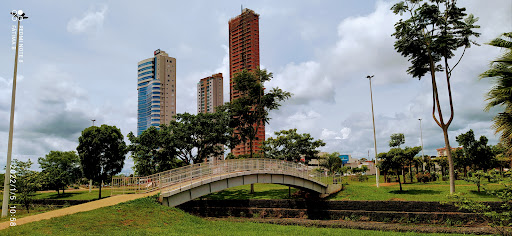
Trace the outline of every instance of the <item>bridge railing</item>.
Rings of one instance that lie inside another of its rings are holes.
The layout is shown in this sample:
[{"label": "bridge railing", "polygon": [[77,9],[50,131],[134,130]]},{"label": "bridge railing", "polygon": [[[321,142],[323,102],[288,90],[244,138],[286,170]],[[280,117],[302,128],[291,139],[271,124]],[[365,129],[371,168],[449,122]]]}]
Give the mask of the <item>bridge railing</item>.
[{"label": "bridge railing", "polygon": [[150,192],[177,185],[184,186],[199,181],[203,181],[223,176],[224,175],[245,172],[277,174],[278,173],[296,176],[326,185],[338,182],[341,183],[340,177],[326,175],[317,171],[311,170],[307,165],[282,160],[270,159],[233,159],[229,160],[219,161],[215,163],[203,163],[195,164],[162,172],[148,176],[140,177],[114,177],[112,180],[112,195],[132,193],[143,193]]}]

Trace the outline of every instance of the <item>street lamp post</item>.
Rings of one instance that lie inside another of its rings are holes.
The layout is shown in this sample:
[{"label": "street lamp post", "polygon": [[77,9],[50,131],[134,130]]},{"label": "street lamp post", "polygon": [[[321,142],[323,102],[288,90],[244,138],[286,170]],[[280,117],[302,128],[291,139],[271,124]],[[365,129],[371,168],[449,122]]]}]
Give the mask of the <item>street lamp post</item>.
[{"label": "street lamp post", "polygon": [[[423,142],[422,133],[422,126],[421,122],[422,120],[421,118],[417,119],[420,121],[420,135],[421,139],[422,151],[422,158],[424,158]],[[423,163],[423,171],[425,171],[425,163]]]},{"label": "street lamp post", "polygon": [[373,75],[369,76],[366,77],[369,79],[370,87],[371,102],[372,114],[373,127],[374,141],[375,159],[376,177],[376,186],[379,187],[379,170],[377,166],[378,162],[377,155],[376,134],[375,127],[374,113],[373,104],[373,99],[372,92],[371,79],[375,76]]},{"label": "street lamp post", "polygon": [[6,217],[8,213],[9,198],[10,192],[10,182],[11,164],[12,150],[13,134],[15,99],[16,86],[17,70],[18,54],[19,46],[19,36],[20,22],[29,17],[26,17],[22,10],[17,11],[13,11],[9,14],[13,15],[13,20],[17,20],[17,28],[16,47],[14,67],[13,83],[10,116],[10,124],[8,142],[7,160],[6,165],[6,169],[4,179],[3,201],[2,206],[2,213],[1,217]]}]

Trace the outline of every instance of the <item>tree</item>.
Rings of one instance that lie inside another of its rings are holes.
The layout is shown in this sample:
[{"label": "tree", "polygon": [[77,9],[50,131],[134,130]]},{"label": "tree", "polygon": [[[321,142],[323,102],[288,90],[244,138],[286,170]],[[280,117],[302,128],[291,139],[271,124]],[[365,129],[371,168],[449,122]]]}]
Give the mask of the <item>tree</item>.
[{"label": "tree", "polygon": [[[395,25],[395,33],[392,34],[396,39],[394,46],[397,51],[404,57],[408,57],[412,64],[407,71],[411,75],[420,79],[427,73],[430,73],[432,82],[433,106],[432,115],[434,120],[443,131],[449,164],[450,184],[450,194],[455,193],[455,184],[454,167],[448,135],[448,128],[452,121],[454,116],[454,111],[450,80],[453,71],[461,60],[467,48],[472,44],[479,45],[469,38],[481,35],[473,30],[480,27],[474,24],[479,19],[470,14],[467,18],[466,9],[457,7],[456,0],[431,0],[427,1],[419,0],[405,0],[394,5],[391,9],[394,13],[402,15],[406,13],[408,18],[400,19]],[[448,93],[448,98],[450,109],[450,116],[447,122],[444,120],[439,97],[436,76],[436,72],[444,71]],[[465,48],[458,60],[454,65],[448,62],[455,56],[454,52],[461,47]]]},{"label": "tree", "polygon": [[399,146],[405,143],[405,138],[403,133],[395,133],[390,136],[389,146],[392,147],[401,147]]},{"label": "tree", "polygon": [[490,69],[481,74],[480,78],[491,78],[495,84],[487,94],[486,100],[489,101],[484,110],[488,111],[492,108],[498,106],[503,107],[503,112],[498,113],[493,119],[494,123],[492,127],[495,129],[496,134],[500,133],[500,141],[506,146],[508,155],[512,154],[512,95],[510,92],[512,88],[512,32],[502,34],[502,38],[497,38],[491,41],[488,45],[499,47],[505,50],[502,55],[491,63]]},{"label": "tree", "polygon": [[226,104],[226,109],[232,118],[229,126],[234,129],[234,136],[244,144],[248,141],[250,149],[250,158],[253,158],[254,149],[254,141],[262,142],[265,140],[256,140],[260,125],[269,123],[270,118],[268,114],[271,110],[275,110],[279,108],[281,102],[291,97],[291,93],[282,90],[278,88],[274,88],[267,93],[264,93],[264,83],[271,80],[273,75],[265,70],[257,70],[253,72],[245,70],[235,74],[233,78],[233,88],[240,93],[239,97]]},{"label": "tree", "polygon": [[330,174],[333,174],[343,172],[346,170],[344,169],[343,168],[343,163],[340,157],[338,156],[341,155],[337,152],[334,152],[326,156],[319,161],[320,166],[324,167],[325,168],[329,171]]},{"label": "tree", "polygon": [[481,136],[478,141],[475,139],[474,131],[470,129],[468,132],[461,134],[456,137],[456,141],[462,146],[463,146],[464,154],[469,160],[472,165],[474,165],[474,169],[476,170],[478,169],[487,170],[493,167],[495,163],[494,159],[494,155],[492,154],[491,147],[487,145],[488,140],[485,136]]},{"label": "tree", "polygon": [[[400,191],[403,191],[402,186],[402,184],[400,180],[400,173],[403,168],[405,161],[405,153],[403,149],[399,148],[392,148],[386,153],[382,153],[378,154],[378,158],[379,157],[381,161],[379,163],[379,169],[380,169],[387,172],[395,172],[396,177],[400,187]],[[405,182],[405,177],[404,180]]]},{"label": "tree", "polygon": [[138,137],[131,132],[127,135],[131,143],[128,148],[134,161],[134,169],[137,176],[146,176],[178,167],[180,167],[183,162],[179,161],[176,157],[176,149],[172,141],[168,143],[164,144],[162,136],[162,132],[155,127],[152,126],[142,132]]},{"label": "tree", "polygon": [[267,140],[263,142],[262,150],[266,158],[277,159],[283,159],[283,160],[299,162],[301,160],[301,156],[304,156],[306,163],[310,160],[314,158],[320,152],[316,149],[326,144],[321,140],[314,140],[309,133],[302,134],[298,134],[296,129],[291,129],[289,130],[283,130],[273,133],[278,136],[274,138],[272,137],[268,138]]},{"label": "tree", "polygon": [[441,156],[436,158],[436,161],[441,169],[441,179],[445,176],[446,170],[446,169],[448,166],[448,160],[446,156]]},{"label": "tree", "polygon": [[42,170],[41,174],[45,184],[48,187],[55,190],[59,193],[60,188],[64,192],[67,185],[73,183],[81,177],[81,174],[79,165],[80,163],[79,158],[75,151],[69,151],[65,152],[61,151],[50,151],[44,158],[40,157],[38,160],[39,165]]},{"label": "tree", "polygon": [[29,208],[34,196],[35,192],[40,186],[40,184],[37,171],[30,170],[32,163],[29,159],[27,162],[25,162],[15,159],[13,161],[13,169],[15,173],[16,178],[10,181],[14,181],[15,191],[18,194],[14,195],[14,199],[10,198],[19,203],[26,208],[27,212],[29,212]]},{"label": "tree", "polygon": [[464,177],[467,177],[467,167],[471,165],[472,163],[471,159],[468,157],[466,155],[463,149],[458,148],[452,153],[453,155],[455,168],[460,169],[463,171],[464,175]]},{"label": "tree", "polygon": [[223,110],[223,108],[219,108],[215,113],[200,113],[196,115],[192,115],[188,113],[180,114],[176,114],[176,121],[171,121],[168,126],[161,129],[164,134],[165,142],[174,142],[178,157],[185,163],[200,163],[210,156],[218,156],[224,154],[224,145],[228,145],[232,138],[232,130],[229,126],[230,119],[228,113]]},{"label": "tree", "polygon": [[83,130],[81,135],[79,138],[79,144],[77,148],[80,160],[80,165],[82,172],[85,177],[94,181],[99,184],[99,199],[101,199],[101,188],[102,182],[121,172],[124,164],[125,156],[127,149],[122,132],[116,127],[103,124],[105,125],[97,126],[92,126]]},{"label": "tree", "polygon": [[[409,173],[411,180],[411,184],[413,181],[412,167],[413,165],[415,160],[415,156],[421,151],[421,146],[417,146],[419,147],[405,147],[404,152],[404,158],[407,163],[409,166]],[[404,183],[405,181],[405,176],[404,178]]]}]

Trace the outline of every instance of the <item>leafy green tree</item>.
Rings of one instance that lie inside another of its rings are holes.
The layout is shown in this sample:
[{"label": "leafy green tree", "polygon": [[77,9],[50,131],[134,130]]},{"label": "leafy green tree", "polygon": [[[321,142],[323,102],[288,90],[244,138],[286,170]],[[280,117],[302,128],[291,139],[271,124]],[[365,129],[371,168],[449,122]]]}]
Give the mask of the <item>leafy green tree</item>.
[{"label": "leafy green tree", "polygon": [[275,110],[279,108],[281,102],[291,97],[291,93],[282,90],[278,88],[274,88],[264,94],[264,83],[271,80],[273,75],[265,70],[259,70],[253,71],[244,70],[235,74],[233,78],[233,88],[239,92],[239,97],[226,104],[226,109],[232,118],[230,123],[230,127],[234,128],[234,135],[236,139],[243,143],[248,142],[250,149],[250,158],[253,158],[254,148],[254,141],[258,142],[262,142],[265,140],[256,140],[260,125],[269,123],[270,118],[268,114],[271,110]]},{"label": "leafy green tree", "polygon": [[392,147],[401,147],[399,146],[405,143],[405,138],[403,133],[395,133],[390,136],[389,146]]},{"label": "leafy green tree", "polygon": [[80,160],[80,165],[82,172],[85,177],[94,181],[99,184],[99,200],[101,196],[102,181],[108,180],[113,176],[121,172],[124,164],[125,156],[127,152],[127,147],[124,141],[124,138],[121,132],[117,127],[103,124],[100,127],[96,126],[92,126],[83,130],[81,135],[79,138],[79,144],[77,148]]},{"label": "leafy green tree", "polygon": [[344,172],[343,165],[341,158],[338,156],[341,155],[337,152],[334,152],[330,154],[319,159],[319,165],[327,169],[330,174],[341,173],[339,172]]},{"label": "leafy green tree", "polygon": [[220,108],[214,113],[201,113],[194,115],[188,113],[180,114],[176,114],[176,121],[171,121],[169,125],[162,127],[165,143],[173,143],[177,151],[177,156],[185,163],[198,163],[203,162],[208,156],[218,156],[224,154],[224,145],[228,145],[232,139],[232,128],[229,127],[230,116]]},{"label": "leafy green tree", "polygon": [[486,112],[492,108],[498,106],[503,107],[503,112],[498,113],[493,119],[494,122],[493,127],[496,131],[497,134],[500,133],[500,141],[506,146],[508,155],[512,154],[512,93],[509,92],[512,90],[512,32],[503,33],[502,36],[491,41],[488,45],[498,47],[504,49],[504,53],[500,57],[493,61],[491,63],[490,69],[481,74],[479,78],[487,78],[492,79],[495,84],[487,94],[486,99],[488,103],[485,108]]},{"label": "leafy green tree", "polygon": [[472,162],[472,161],[465,153],[463,149],[458,148],[453,152],[452,153],[453,155],[455,168],[459,169],[460,171],[461,169],[464,174],[464,177],[467,177],[467,170],[468,166],[471,166]]},{"label": "leafy green tree", "polygon": [[47,187],[56,190],[59,195],[59,191],[61,188],[64,194],[66,186],[75,182],[81,177],[80,164],[79,158],[75,151],[69,151],[65,152],[61,151],[50,151],[44,158],[40,157],[38,160],[41,170],[42,168],[41,174],[44,182]]},{"label": "leafy green tree", "polygon": [[414,157],[413,161],[413,165],[414,165],[416,170],[416,174],[418,174],[420,170],[423,170],[424,158],[421,156],[418,156]]},{"label": "leafy green tree", "polygon": [[487,145],[488,140],[485,136],[481,136],[479,140],[476,140],[473,130],[469,130],[469,131],[460,135],[456,137],[456,140],[463,148],[465,156],[469,159],[472,165],[474,165],[474,170],[480,169],[485,170],[492,168],[495,164],[494,155],[492,154],[491,147]]},{"label": "leafy green tree", "polygon": [[173,140],[165,143],[163,141],[163,132],[152,126],[144,131],[137,137],[131,132],[127,135],[131,143],[128,148],[134,161],[134,169],[137,176],[146,176],[178,167],[182,166],[182,162],[176,158],[177,152]]},{"label": "leafy green tree", "polygon": [[402,171],[405,161],[405,153],[403,149],[399,148],[392,148],[386,153],[379,153],[378,156],[381,161],[379,163],[379,169],[380,169],[387,172],[388,173],[395,173],[398,183],[399,181],[400,191],[403,191],[402,187],[402,183],[400,180],[400,174]]},{"label": "leafy green tree", "polygon": [[504,168],[508,168],[512,167],[512,157],[508,154],[507,149],[504,144],[501,142],[496,145],[491,145],[491,151],[493,154],[495,158],[497,166],[498,167],[500,168],[500,173],[503,174]]},{"label": "leafy green tree", "polygon": [[262,150],[266,158],[277,159],[283,159],[289,161],[293,161],[298,162],[301,160],[301,156],[304,156],[306,163],[310,160],[314,158],[320,152],[316,149],[326,144],[321,140],[315,140],[311,135],[307,133],[303,134],[298,134],[296,129],[291,129],[289,130],[283,130],[275,132],[276,138],[271,137],[263,142]]},{"label": "leafy green tree", "polygon": [[[415,161],[415,157],[421,150],[421,146],[417,146],[419,147],[405,147],[404,152],[404,157],[406,162],[409,167],[409,174],[411,178],[411,184],[413,181],[412,166],[414,165]],[[404,180],[405,182],[405,177]]]},{"label": "leafy green tree", "polygon": [[13,161],[13,168],[16,178],[12,180],[15,181],[14,186],[16,194],[14,200],[18,203],[25,207],[28,212],[36,191],[41,186],[39,178],[38,172],[30,170],[32,163],[29,159],[27,162],[25,162],[15,159]]},{"label": "leafy green tree", "polygon": [[[402,56],[407,57],[412,64],[407,71],[411,75],[420,79],[429,72],[432,81],[433,103],[432,115],[434,120],[443,131],[449,164],[450,184],[450,194],[455,193],[455,184],[454,167],[448,135],[448,129],[454,117],[454,110],[450,80],[453,71],[459,63],[466,49],[476,43],[469,38],[474,37],[481,35],[473,30],[480,27],[475,24],[478,19],[471,15],[467,16],[464,8],[457,7],[456,0],[407,0],[394,4],[391,10],[396,14],[404,15],[404,18],[399,20],[395,25],[395,33],[392,34],[396,39],[394,47]],[[443,117],[437,85],[436,72],[444,71],[448,92],[448,98],[450,110],[450,117],[446,123]],[[465,48],[460,57],[455,64],[450,64],[449,60],[454,59],[454,52],[461,47]]]},{"label": "leafy green tree", "polygon": [[436,161],[439,166],[441,169],[441,175],[442,177],[445,176],[446,170],[447,167],[448,169],[448,158],[445,156],[440,156],[436,158]]}]

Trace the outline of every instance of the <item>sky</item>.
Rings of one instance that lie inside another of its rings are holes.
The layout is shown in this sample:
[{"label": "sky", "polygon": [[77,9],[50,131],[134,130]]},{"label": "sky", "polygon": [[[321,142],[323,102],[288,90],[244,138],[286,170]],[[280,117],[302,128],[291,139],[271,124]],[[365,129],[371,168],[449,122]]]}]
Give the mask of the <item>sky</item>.
[{"label": "sky", "polygon": [[[421,146],[421,132],[425,155],[436,155],[436,149],[444,146],[443,132],[432,119],[432,89],[429,76],[419,80],[405,73],[410,63],[394,50],[394,24],[401,18],[390,11],[391,6],[398,1],[372,0],[270,1],[229,0],[215,1],[108,1],[23,0],[1,2],[0,9],[5,13],[0,21],[0,166],[5,166],[7,153],[9,121],[15,50],[12,49],[12,28],[15,24],[8,12],[22,9],[29,18],[23,21],[23,62],[18,64],[13,150],[13,158],[35,162],[33,168],[38,169],[37,158],[46,156],[51,150],[68,151],[75,150],[82,130],[92,125],[91,119],[96,119],[95,125],[107,124],[117,126],[125,136],[130,132],[136,133],[137,119],[137,62],[153,56],[153,51],[160,49],[177,59],[177,113],[197,113],[196,84],[202,78],[219,72],[224,75],[224,102],[229,101],[228,20],[240,14],[242,6],[253,10],[260,15],[260,66],[273,73],[274,78],[264,86],[268,88],[278,87],[293,94],[279,109],[270,113],[271,121],[266,127],[266,137],[271,137],[275,131],[296,128],[301,133],[309,133],[316,139],[322,139],[326,144],[320,151],[349,154],[356,158],[375,158],[368,75],[374,75],[372,83],[377,145],[377,152],[387,152],[391,133],[405,133],[405,146]],[[475,39],[480,45],[469,48],[451,77],[455,118],[449,129],[450,145],[457,146],[455,137],[472,129],[477,137],[485,135],[492,145],[499,141],[491,126],[493,117],[500,111],[500,107],[485,113],[485,94],[492,86],[492,81],[477,77],[504,51],[485,44],[503,33],[512,31],[512,2],[508,0],[481,1],[459,0],[458,4],[479,18],[481,36]],[[441,101],[445,117],[449,116],[446,82],[440,82]],[[122,173],[133,173],[133,160],[128,157]]]}]

